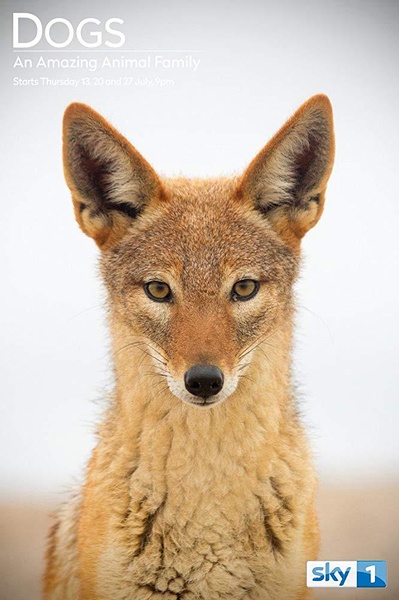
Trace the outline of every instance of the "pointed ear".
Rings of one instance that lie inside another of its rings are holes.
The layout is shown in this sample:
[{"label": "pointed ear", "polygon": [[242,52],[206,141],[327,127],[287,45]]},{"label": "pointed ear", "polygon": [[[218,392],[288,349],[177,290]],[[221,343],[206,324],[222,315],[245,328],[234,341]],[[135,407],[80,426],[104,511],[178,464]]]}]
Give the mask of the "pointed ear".
[{"label": "pointed ear", "polygon": [[65,111],[63,125],[63,157],[65,178],[71,191],[76,218],[82,230],[96,241],[100,248],[105,249],[121,239],[136,218],[150,202],[160,200],[163,195],[161,182],[153,169],[129,142],[95,111],[83,104],[73,103]]},{"label": "pointed ear", "polygon": [[307,231],[317,223],[323,211],[326,186],[332,169],[334,156],[334,139],[332,109],[329,99],[323,95],[318,95],[311,98],[304,104],[298,110],[254,159],[245,172],[238,185],[238,194],[248,199],[270,222],[275,230],[291,245],[298,247],[300,240]]}]

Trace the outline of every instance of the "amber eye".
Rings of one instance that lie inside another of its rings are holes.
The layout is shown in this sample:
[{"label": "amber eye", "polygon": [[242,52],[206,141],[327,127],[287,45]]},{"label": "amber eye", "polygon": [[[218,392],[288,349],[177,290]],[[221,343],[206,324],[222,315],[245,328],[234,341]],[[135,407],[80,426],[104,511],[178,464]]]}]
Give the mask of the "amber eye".
[{"label": "amber eye", "polygon": [[235,283],[232,289],[232,295],[231,293],[232,300],[237,301],[237,300],[244,301],[248,300],[254,297],[257,293],[259,289],[259,282],[251,279],[245,279]]},{"label": "amber eye", "polygon": [[172,297],[171,289],[170,289],[169,285],[163,282],[157,281],[152,281],[144,284],[144,289],[148,297],[152,300],[158,302],[170,302]]}]

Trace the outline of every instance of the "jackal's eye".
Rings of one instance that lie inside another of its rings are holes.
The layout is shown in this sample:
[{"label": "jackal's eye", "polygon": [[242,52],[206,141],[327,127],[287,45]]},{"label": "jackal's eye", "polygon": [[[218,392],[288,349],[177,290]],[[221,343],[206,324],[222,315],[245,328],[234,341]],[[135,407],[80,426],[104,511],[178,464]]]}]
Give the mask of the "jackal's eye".
[{"label": "jackal's eye", "polygon": [[232,301],[244,301],[248,300],[252,298],[256,295],[258,291],[260,286],[258,281],[250,279],[245,279],[239,281],[235,283],[232,289],[231,295]]},{"label": "jackal's eye", "polygon": [[169,285],[163,282],[157,281],[152,281],[144,284],[144,289],[148,297],[152,300],[158,302],[170,302],[172,297],[171,289],[170,289]]}]

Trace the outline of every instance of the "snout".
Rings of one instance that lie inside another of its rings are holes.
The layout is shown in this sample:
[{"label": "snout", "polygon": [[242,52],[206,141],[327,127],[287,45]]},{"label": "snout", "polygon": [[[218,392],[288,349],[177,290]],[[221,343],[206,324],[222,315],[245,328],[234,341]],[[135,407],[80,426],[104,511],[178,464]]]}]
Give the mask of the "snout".
[{"label": "snout", "polygon": [[191,394],[206,399],[217,394],[222,390],[224,383],[224,376],[222,371],[215,365],[199,364],[190,368],[184,375],[184,381],[186,390]]},{"label": "snout", "polygon": [[169,389],[177,398],[190,405],[202,408],[211,407],[224,401],[235,392],[239,378],[237,374],[229,370],[229,365],[226,365],[226,370],[215,365],[204,363],[200,363],[191,367],[186,371],[180,374],[177,370],[171,369],[167,377],[167,381]]}]

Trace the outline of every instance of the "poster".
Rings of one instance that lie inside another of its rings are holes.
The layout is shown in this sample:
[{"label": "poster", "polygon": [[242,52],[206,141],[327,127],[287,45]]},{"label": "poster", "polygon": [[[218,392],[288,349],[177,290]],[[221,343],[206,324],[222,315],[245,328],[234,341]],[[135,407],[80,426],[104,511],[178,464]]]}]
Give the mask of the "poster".
[{"label": "poster", "polygon": [[[291,382],[318,479],[316,509],[320,524],[321,539],[314,579],[343,589],[314,588],[314,599],[363,597],[358,582],[384,580],[373,597],[392,600],[398,596],[397,551],[399,537],[398,506],[398,304],[397,181],[398,85],[397,70],[399,7],[392,1],[307,2],[255,0],[187,3],[181,1],[57,2],[1,2],[2,176],[2,288],[1,301],[2,375],[0,442],[2,548],[1,557],[0,596],[6,600],[35,600],[41,593],[46,538],[51,522],[49,516],[71,491],[84,485],[87,463],[97,442],[95,434],[115,385],[114,354],[107,318],[107,290],[98,271],[100,249],[78,229],[64,173],[62,155],[62,125],[64,112],[71,103],[82,103],[100,115],[133,145],[158,176],[195,178],[240,177],[257,154],[303,103],[317,94],[327,95],[332,105],[336,145],[334,166],[327,186],[324,215],[302,240],[300,276],[294,285],[295,301]],[[174,223],[176,239],[188,235],[184,221]],[[203,600],[241,596],[219,590]],[[189,320],[189,339],[203,336]],[[228,406],[235,393],[223,400],[223,412]],[[306,560],[299,576],[306,581]],[[214,480],[221,477],[215,461]]]}]

